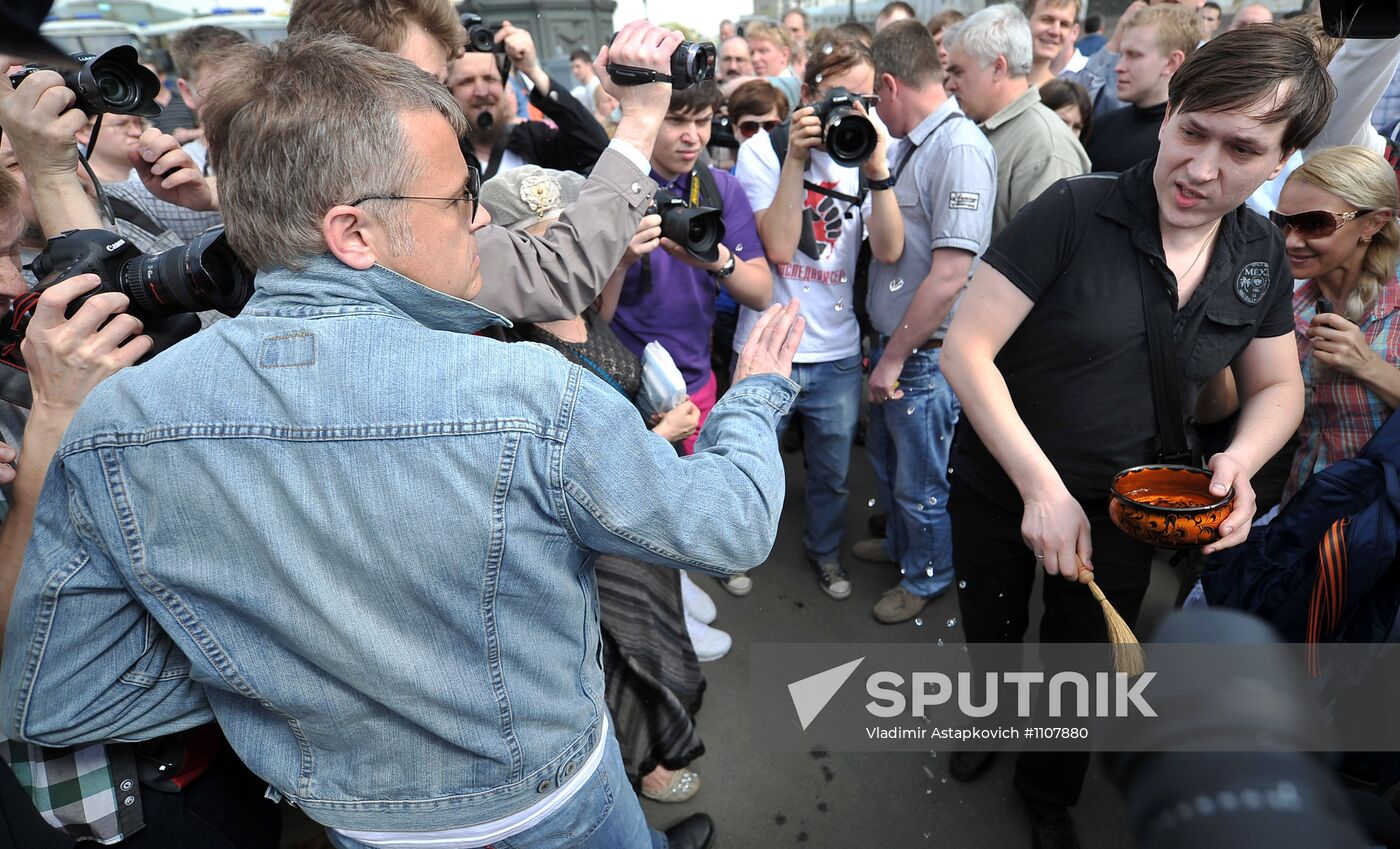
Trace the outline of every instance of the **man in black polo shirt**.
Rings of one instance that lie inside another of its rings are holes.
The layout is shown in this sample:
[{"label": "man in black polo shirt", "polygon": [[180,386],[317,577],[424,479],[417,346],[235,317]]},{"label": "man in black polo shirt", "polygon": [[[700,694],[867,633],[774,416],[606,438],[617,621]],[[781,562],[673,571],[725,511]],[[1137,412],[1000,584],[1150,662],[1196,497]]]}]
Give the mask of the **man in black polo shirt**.
[{"label": "man in black polo shirt", "polygon": [[[954,563],[964,630],[970,643],[1020,642],[1027,627],[1030,595],[1038,565],[1045,569],[1042,642],[1104,642],[1106,635],[1100,608],[1076,578],[1086,568],[1128,623],[1134,622],[1147,588],[1153,551],[1116,530],[1108,519],[1106,491],[1117,470],[1155,460],[1160,451],[1144,303],[1167,292],[1175,305],[1172,329],[1185,408],[1206,380],[1229,364],[1247,399],[1234,440],[1208,463],[1219,496],[1234,486],[1235,506],[1210,552],[1243,542],[1254,514],[1253,474],[1282,446],[1301,420],[1303,390],[1292,332],[1290,272],[1280,233],[1240,204],[1322,128],[1332,105],[1333,89],[1308,40],[1276,28],[1250,28],[1221,36],[1198,50],[1172,78],[1159,156],[1117,175],[1092,175],[1060,181],[1027,206],[991,243],[946,337],[942,366],[964,409],[953,452],[950,500]],[[1025,753],[1018,758],[1014,783],[1033,814],[1035,847],[1077,847],[1067,808],[1079,800],[1088,753]],[[969,781],[985,768],[990,755],[962,752],[953,757],[953,776]]]}]

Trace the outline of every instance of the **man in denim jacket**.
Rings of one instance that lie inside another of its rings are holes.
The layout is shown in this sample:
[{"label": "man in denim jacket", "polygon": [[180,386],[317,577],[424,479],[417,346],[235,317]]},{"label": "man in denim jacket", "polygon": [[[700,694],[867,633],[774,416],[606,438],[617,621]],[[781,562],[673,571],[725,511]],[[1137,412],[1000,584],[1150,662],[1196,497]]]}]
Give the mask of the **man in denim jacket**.
[{"label": "man in denim jacket", "polygon": [[[473,233],[487,223],[457,141],[464,122],[449,92],[405,60],[336,37],[241,48],[204,108],[230,242],[259,271],[256,294],[242,313],[97,386],[68,429],[45,483],[6,635],[0,679],[0,733],[46,745],[152,738],[217,719],[244,762],[347,846],[481,847],[640,847],[667,844],[647,827],[625,777],[604,704],[593,554],[599,551],[721,574],[757,567],[772,547],[785,488],[774,428],[797,392],[786,376],[803,327],[795,306],[771,309],[741,355],[734,389],[716,406],[694,457],[679,458],[613,389],[541,346],[500,344],[470,334],[506,320],[469,302],[481,285]],[[638,22],[623,29],[611,49],[645,67],[663,69],[680,36]],[[670,835],[675,846],[706,846],[709,828]]]}]

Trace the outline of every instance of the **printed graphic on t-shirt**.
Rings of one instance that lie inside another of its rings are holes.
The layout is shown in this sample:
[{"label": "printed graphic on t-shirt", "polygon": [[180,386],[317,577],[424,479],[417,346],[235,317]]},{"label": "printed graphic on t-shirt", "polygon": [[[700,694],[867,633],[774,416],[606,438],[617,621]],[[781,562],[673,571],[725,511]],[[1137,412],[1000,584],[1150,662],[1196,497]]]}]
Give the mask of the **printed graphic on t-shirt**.
[{"label": "printed graphic on t-shirt", "polygon": [[[841,235],[848,204],[815,190],[807,189],[804,210],[805,229],[804,238],[799,241],[799,249],[804,255],[820,261],[826,259],[834,249]],[[835,189],[838,181],[821,181],[818,185],[825,189]]]}]

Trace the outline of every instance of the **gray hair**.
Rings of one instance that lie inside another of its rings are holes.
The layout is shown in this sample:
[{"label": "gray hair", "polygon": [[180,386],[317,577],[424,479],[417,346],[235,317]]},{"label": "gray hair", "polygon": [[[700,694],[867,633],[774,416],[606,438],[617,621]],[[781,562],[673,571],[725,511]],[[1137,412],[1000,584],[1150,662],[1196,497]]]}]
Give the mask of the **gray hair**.
[{"label": "gray hair", "polygon": [[[224,57],[201,113],[213,167],[219,175],[220,202],[230,246],[255,268],[304,268],[307,261],[327,252],[320,223],[328,209],[365,195],[402,194],[420,173],[420,161],[406,143],[400,119],[404,112],[434,112],[445,117],[459,137],[466,131],[466,121],[448,88],[406,60],[339,36],[291,37],[274,48],[253,44],[236,47]],[[366,211],[386,229],[392,254],[401,255],[412,249],[412,236],[403,216],[367,205]]]},{"label": "gray hair", "polygon": [[1023,77],[1029,74],[1032,62],[1032,40],[1029,22],[1020,8],[1011,4],[1000,4],[985,8],[947,30],[944,35],[943,46],[946,52],[961,48],[976,60],[981,68],[989,67],[999,55],[1005,57],[1010,77]]}]

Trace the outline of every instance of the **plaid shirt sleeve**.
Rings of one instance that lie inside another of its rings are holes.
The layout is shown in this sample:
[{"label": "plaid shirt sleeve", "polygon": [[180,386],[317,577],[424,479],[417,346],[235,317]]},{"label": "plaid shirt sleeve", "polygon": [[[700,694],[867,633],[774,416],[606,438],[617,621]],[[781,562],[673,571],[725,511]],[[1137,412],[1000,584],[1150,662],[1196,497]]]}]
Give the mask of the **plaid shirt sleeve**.
[{"label": "plaid shirt sleeve", "polygon": [[105,845],[118,843],[141,829],[144,825],[135,758],[131,746],[122,744],[96,744],[75,748],[46,748],[15,741],[0,741],[0,753],[47,823],[78,841],[92,841]]}]

